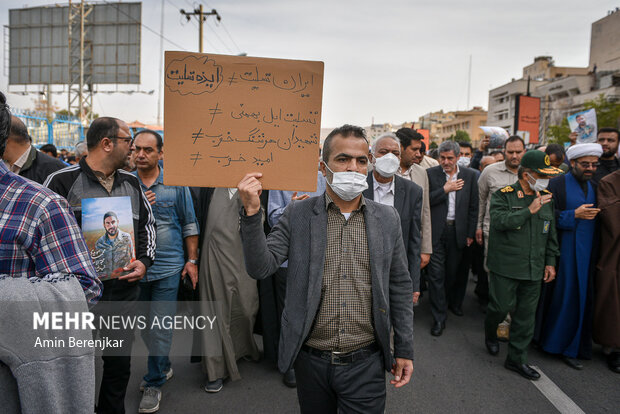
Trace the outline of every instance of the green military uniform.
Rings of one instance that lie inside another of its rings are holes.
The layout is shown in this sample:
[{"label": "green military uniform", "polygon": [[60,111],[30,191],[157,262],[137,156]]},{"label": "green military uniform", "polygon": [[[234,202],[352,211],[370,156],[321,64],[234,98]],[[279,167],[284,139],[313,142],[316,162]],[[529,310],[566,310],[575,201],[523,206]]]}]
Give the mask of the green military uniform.
[{"label": "green military uniform", "polygon": [[[511,319],[509,347],[507,359],[518,364],[527,364],[527,349],[533,336],[535,323],[535,313],[539,298],[545,266],[555,266],[556,258],[559,254],[559,248],[556,233],[553,201],[546,204],[533,216],[528,208],[537,195],[526,195],[519,181],[495,192],[492,196],[490,206],[490,226],[487,264],[490,271],[489,284],[489,304],[487,310],[485,324],[485,333],[487,338],[496,339],[496,328],[510,312]],[[533,151],[538,153],[528,157],[530,159],[544,157],[542,167],[537,159],[532,169],[540,174],[557,175],[560,170],[550,166],[547,156],[543,152]],[[521,165],[528,168],[524,165],[525,155]],[[545,190],[541,194],[550,194]]]}]

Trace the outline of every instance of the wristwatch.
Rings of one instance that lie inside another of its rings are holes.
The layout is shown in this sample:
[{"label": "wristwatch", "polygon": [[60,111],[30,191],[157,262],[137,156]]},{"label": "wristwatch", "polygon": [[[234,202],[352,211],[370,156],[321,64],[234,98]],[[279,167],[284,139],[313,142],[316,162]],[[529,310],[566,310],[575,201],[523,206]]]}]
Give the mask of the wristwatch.
[{"label": "wristwatch", "polygon": [[188,262],[192,264],[196,265],[198,261],[195,259],[189,259]]}]

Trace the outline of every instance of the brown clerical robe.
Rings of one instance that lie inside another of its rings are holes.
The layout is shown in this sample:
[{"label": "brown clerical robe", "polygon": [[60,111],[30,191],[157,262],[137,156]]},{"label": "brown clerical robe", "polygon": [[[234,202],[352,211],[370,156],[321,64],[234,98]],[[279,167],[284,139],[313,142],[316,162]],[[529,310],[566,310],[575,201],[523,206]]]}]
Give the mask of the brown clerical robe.
[{"label": "brown clerical robe", "polygon": [[607,347],[620,348],[620,203],[620,170],[608,175],[601,180],[598,186],[598,207],[602,210],[599,214],[601,222],[601,233],[600,256],[597,266],[596,288],[594,308],[593,338],[595,342]]},{"label": "brown clerical robe", "polygon": [[215,310],[218,330],[216,332],[209,330],[202,330],[202,365],[209,381],[229,377],[233,380],[241,379],[236,362],[239,358],[248,356],[256,361],[259,357],[259,352],[253,336],[254,325],[259,306],[257,284],[246,272],[239,228],[239,212],[241,205],[237,192],[230,198],[228,188],[215,188],[209,207],[203,244],[201,248],[201,264],[199,274],[200,299],[201,315],[213,315]]}]

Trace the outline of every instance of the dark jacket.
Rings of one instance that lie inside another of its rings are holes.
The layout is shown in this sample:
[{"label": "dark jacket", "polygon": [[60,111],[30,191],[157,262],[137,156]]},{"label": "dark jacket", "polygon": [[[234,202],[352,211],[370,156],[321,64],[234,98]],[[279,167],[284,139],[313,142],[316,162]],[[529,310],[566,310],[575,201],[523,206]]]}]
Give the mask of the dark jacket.
[{"label": "dark jacket", "polygon": [[[294,362],[312,327],[320,304],[323,272],[327,242],[327,213],[324,195],[289,204],[277,224],[266,239],[261,222],[261,213],[251,216],[241,215],[241,232],[247,272],[254,279],[263,279],[272,275],[285,260],[289,261],[284,309],[281,321],[278,366],[282,373],[292,368]],[[395,209],[367,199],[364,210],[370,259],[373,324],[377,342],[383,353],[385,368],[390,371],[393,361],[390,345],[391,332],[393,327],[394,357],[413,359],[413,323],[412,288],[402,236],[399,216]]]},{"label": "dark jacket", "polygon": [[612,160],[600,160],[600,164],[597,169],[592,178],[592,184],[597,185],[600,180],[609,174],[613,173],[620,168],[620,160],[615,156]]},{"label": "dark jacket", "polygon": [[41,184],[43,184],[49,175],[57,171],[66,167],[66,165],[61,161],[37,150],[33,146],[31,151],[25,164],[19,172],[19,175],[23,177]]},{"label": "dark jacket", "polygon": [[[398,176],[394,176],[394,207],[397,211],[400,217],[403,240],[407,255],[409,272],[412,280],[413,292],[420,292],[421,232],[421,216],[423,193],[422,188],[413,182]],[[374,200],[374,182],[373,173],[368,174],[368,189],[363,192],[363,196],[367,199]]]},{"label": "dark jacket", "polygon": [[[466,239],[475,237],[478,215],[478,198],[479,196],[476,171],[469,168],[459,167],[459,172],[456,179],[464,179],[464,185],[462,189],[456,192],[455,207],[455,216],[456,238],[457,244],[460,249],[466,247]],[[449,198],[443,188],[446,182],[446,177],[443,169],[441,165],[427,169],[427,173],[429,180],[429,198],[431,210],[433,245],[439,242],[445,227],[448,210]]]},{"label": "dark jacket", "polygon": [[82,158],[79,163],[56,172],[49,176],[44,185],[67,199],[79,225],[82,226],[82,199],[91,198],[129,196],[131,199],[134,229],[136,236],[136,258],[142,262],[146,267],[150,267],[155,257],[156,241],[156,228],[155,219],[150,205],[141,188],[137,177],[130,173],[122,170],[117,170],[111,194],[104,188],[86,162],[86,158]]}]

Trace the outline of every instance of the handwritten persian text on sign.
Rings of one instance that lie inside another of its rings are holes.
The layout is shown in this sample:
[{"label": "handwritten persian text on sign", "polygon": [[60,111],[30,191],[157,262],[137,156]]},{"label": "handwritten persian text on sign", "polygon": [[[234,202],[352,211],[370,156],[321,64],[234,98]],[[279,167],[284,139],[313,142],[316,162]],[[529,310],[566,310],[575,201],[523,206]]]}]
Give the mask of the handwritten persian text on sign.
[{"label": "handwritten persian text on sign", "polygon": [[315,189],[319,142],[323,76],[323,62],[229,56],[180,52],[165,52],[165,156],[164,183],[170,185],[234,187],[247,172],[262,171],[264,188],[273,189],[311,191]]}]

